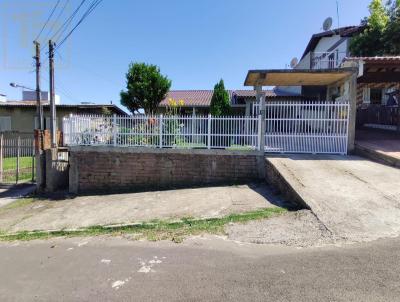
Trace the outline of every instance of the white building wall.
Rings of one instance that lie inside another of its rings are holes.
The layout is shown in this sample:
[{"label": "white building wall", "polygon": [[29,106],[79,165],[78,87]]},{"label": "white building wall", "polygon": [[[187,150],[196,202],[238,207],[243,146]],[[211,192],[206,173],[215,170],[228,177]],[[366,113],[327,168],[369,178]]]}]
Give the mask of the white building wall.
[{"label": "white building wall", "polygon": [[310,69],[310,53],[307,53],[305,57],[304,55],[304,58],[300,60],[300,61],[294,69]]},{"label": "white building wall", "polygon": [[321,38],[319,42],[316,47],[315,46],[314,52],[325,52],[337,42],[342,38],[338,35],[334,35],[336,36],[329,37],[325,37]]}]

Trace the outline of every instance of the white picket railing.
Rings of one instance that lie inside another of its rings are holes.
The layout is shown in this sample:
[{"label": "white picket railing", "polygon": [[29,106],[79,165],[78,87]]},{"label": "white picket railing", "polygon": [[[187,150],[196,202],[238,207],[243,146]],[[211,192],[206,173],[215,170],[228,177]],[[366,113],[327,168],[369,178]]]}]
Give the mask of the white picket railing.
[{"label": "white picket railing", "polygon": [[259,150],[261,145],[261,139],[265,144],[264,152],[295,153],[322,153],[347,154],[349,106],[348,102],[340,103],[305,101],[283,101],[279,102],[266,102],[265,134],[262,134],[262,122],[261,116],[227,116],[223,117],[207,116],[179,116],[161,115],[147,116],[143,115],[123,116],[93,116],[73,115],[63,120],[64,141],[65,145],[103,145],[141,147],[176,148],[199,148],[245,150]]},{"label": "white picket railing", "polygon": [[224,117],[204,116],[165,116],[161,115],[147,116],[143,115],[123,116],[92,116],[73,115],[63,120],[64,141],[66,145],[103,145],[126,146],[141,146],[165,148],[202,148],[215,149],[222,148],[254,150],[259,148],[259,131],[258,127],[259,117],[228,116]]}]

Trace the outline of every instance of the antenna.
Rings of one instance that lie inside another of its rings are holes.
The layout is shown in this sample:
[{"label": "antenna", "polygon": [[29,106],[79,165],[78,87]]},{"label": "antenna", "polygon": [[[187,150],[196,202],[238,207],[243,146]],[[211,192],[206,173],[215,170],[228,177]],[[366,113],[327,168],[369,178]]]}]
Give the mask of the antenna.
[{"label": "antenna", "polygon": [[298,59],[295,57],[291,60],[290,65],[291,66],[289,67],[294,68],[296,67],[298,63]]},{"label": "antenna", "polygon": [[327,17],[323,23],[323,30],[326,31],[330,30],[332,26],[333,20],[331,17],[328,17],[328,19]]},{"label": "antenna", "polygon": [[340,24],[339,11],[339,0],[336,0],[337,14],[337,18],[338,28],[340,28]]}]

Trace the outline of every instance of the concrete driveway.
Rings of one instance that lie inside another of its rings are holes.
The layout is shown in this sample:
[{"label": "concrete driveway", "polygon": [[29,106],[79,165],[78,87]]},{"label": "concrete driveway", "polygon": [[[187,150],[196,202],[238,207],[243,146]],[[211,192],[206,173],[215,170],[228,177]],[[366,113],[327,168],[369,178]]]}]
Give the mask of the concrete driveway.
[{"label": "concrete driveway", "polygon": [[380,164],[355,156],[313,155],[289,155],[287,156],[268,156],[267,161],[280,175],[286,182],[289,189],[294,189],[298,195],[311,209],[322,223],[334,236],[356,241],[368,241],[383,237],[391,237],[400,235],[400,169],[394,168]]}]

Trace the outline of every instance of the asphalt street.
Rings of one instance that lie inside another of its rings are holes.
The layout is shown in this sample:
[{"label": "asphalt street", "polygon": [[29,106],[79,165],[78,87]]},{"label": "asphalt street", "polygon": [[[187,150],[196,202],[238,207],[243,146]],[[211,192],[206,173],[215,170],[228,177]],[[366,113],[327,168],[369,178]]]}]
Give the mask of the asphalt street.
[{"label": "asphalt street", "polygon": [[99,237],[95,238],[74,238],[43,241],[0,243],[0,301],[207,301],[400,301],[400,238],[388,239],[365,243],[340,246],[328,246],[316,248],[300,248],[265,245],[245,244],[226,240],[222,238],[208,237],[190,239],[180,244],[169,242],[139,242],[121,238]]}]

